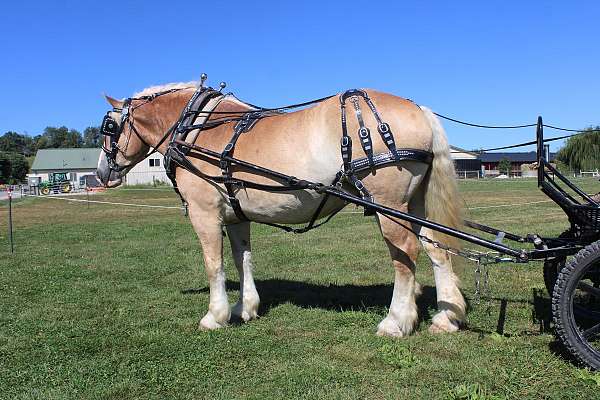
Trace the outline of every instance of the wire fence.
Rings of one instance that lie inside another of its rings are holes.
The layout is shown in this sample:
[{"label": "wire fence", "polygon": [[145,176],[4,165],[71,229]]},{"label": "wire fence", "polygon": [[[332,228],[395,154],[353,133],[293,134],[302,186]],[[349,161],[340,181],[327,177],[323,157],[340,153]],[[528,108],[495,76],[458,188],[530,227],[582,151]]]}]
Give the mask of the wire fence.
[{"label": "wire fence", "polygon": [[85,199],[76,199],[64,197],[47,196],[33,195],[24,195],[24,197],[30,197],[55,200],[78,203],[99,204],[114,205],[132,207],[148,208],[165,209],[171,209],[184,210],[184,207],[180,206],[171,206],[155,205],[135,203],[117,202],[104,201]]}]

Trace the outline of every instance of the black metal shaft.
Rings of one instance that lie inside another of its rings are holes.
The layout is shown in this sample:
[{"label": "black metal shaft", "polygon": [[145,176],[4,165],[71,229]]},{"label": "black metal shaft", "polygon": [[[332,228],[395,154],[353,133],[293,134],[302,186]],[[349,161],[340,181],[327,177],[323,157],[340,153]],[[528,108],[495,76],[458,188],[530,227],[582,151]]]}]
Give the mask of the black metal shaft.
[{"label": "black metal shaft", "polygon": [[508,247],[458,230],[421,218],[379,204],[375,204],[371,202],[354,195],[339,191],[329,187],[322,187],[324,192],[355,204],[374,209],[379,213],[394,217],[429,228],[434,230],[472,243],[478,245],[515,257],[521,261],[526,261],[528,257],[526,251],[516,250]]}]

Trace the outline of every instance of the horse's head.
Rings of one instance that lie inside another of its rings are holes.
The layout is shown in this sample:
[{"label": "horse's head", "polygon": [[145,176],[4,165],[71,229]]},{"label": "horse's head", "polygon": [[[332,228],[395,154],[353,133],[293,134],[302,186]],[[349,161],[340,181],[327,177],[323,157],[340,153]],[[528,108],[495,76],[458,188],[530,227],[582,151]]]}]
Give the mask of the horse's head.
[{"label": "horse's head", "polygon": [[[114,108],[106,114],[102,122],[101,129],[101,133],[104,135],[103,150],[100,156],[96,173],[101,183],[107,187],[114,187],[120,184],[124,175],[137,163],[143,159],[149,150],[149,146],[142,138],[139,133],[137,125],[143,121],[135,121],[132,111],[136,108],[136,100],[128,99],[122,101],[106,96],[107,101]],[[140,117],[138,112],[135,117]]]},{"label": "horse's head", "polygon": [[[161,91],[148,89],[136,97],[119,100],[106,96],[107,100],[113,109],[104,116],[101,127],[101,132],[104,136],[103,149],[100,155],[96,174],[102,184],[106,187],[115,187],[120,185],[125,174],[136,164],[141,161],[147,156],[150,149],[156,149],[163,145],[170,134],[185,102],[193,92],[194,88],[187,84],[175,84],[170,87]],[[180,91],[182,95],[162,96]]]}]

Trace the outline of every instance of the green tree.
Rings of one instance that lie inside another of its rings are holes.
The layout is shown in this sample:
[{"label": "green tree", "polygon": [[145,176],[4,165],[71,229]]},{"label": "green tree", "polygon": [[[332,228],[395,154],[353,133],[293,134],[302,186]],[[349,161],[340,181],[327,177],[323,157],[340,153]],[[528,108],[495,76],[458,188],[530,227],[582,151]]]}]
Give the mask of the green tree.
[{"label": "green tree", "polygon": [[48,137],[44,135],[38,135],[34,137],[35,145],[36,149],[43,149],[48,148],[50,147]]},{"label": "green tree", "polygon": [[9,152],[14,152],[29,156],[35,153],[36,149],[35,142],[30,136],[17,133],[18,132],[9,131],[0,137],[0,151]]},{"label": "green tree", "polygon": [[100,132],[100,127],[88,127],[84,130],[83,137],[83,147],[89,147],[93,148],[96,147],[100,147],[102,143],[102,136]]},{"label": "green tree", "polygon": [[512,165],[509,159],[507,158],[503,158],[498,164],[498,170],[502,173],[509,175],[512,168]]},{"label": "green tree", "polygon": [[29,171],[29,165],[25,156],[14,152],[11,161],[11,183],[16,183],[23,182],[26,178]]},{"label": "green tree", "polygon": [[585,171],[594,170],[600,167],[600,126],[593,128],[591,127],[585,130],[586,134],[575,136],[568,139],[565,144],[558,152],[556,156],[556,160],[566,165],[571,169],[576,171],[581,170]]},{"label": "green tree", "polygon": [[43,137],[46,137],[46,141],[45,145],[49,148],[66,148],[81,147],[83,141],[81,134],[77,130],[71,129],[70,130],[64,126],[59,127],[46,127],[43,134]]},{"label": "green tree", "polygon": [[8,183],[11,173],[11,164],[8,155],[9,153],[0,152],[0,183],[5,184],[3,183]]},{"label": "green tree", "polygon": [[29,166],[26,157],[21,154],[14,152],[0,152],[0,182],[12,184],[18,183],[24,181],[29,170]]}]

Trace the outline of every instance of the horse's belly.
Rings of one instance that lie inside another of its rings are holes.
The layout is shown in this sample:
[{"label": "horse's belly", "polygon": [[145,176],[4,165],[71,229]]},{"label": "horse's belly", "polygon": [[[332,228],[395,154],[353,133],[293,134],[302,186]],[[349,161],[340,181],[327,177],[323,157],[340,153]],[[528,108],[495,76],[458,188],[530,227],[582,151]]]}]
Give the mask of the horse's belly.
[{"label": "horse's belly", "polygon": [[[244,214],[251,220],[261,222],[265,222],[289,224],[298,224],[310,221],[321,203],[324,196],[311,191],[294,191],[279,193],[275,193],[253,190],[239,191],[236,196],[240,203]],[[330,196],[320,215],[327,215],[344,207],[345,203],[337,198]],[[226,220],[232,220],[237,219],[233,210],[231,207],[227,207]]]}]

